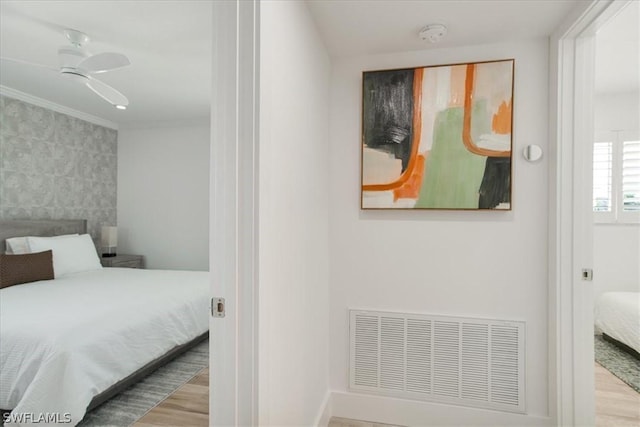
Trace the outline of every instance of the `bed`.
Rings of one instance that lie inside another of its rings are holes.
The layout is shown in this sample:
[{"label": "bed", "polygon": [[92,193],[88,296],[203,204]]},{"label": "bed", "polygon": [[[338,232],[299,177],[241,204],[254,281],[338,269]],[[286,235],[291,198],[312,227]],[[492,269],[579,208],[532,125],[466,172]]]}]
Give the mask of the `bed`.
[{"label": "bed", "polygon": [[603,334],[603,338],[613,343],[626,350],[640,359],[640,292],[606,292],[600,296],[596,304],[595,313],[595,325]]},{"label": "bed", "polygon": [[[97,406],[162,364],[206,338],[208,334],[208,276],[206,272],[104,268],[100,267],[86,271],[73,272],[50,279],[20,284],[0,289],[0,409],[13,412],[5,425],[22,425],[19,414],[29,414],[39,420],[38,425],[75,425],[81,421],[87,411]],[[5,239],[18,236],[52,236],[74,234],[87,237],[85,220],[46,221],[2,221],[0,225],[0,252],[5,248]],[[56,267],[54,248],[53,263]]]}]

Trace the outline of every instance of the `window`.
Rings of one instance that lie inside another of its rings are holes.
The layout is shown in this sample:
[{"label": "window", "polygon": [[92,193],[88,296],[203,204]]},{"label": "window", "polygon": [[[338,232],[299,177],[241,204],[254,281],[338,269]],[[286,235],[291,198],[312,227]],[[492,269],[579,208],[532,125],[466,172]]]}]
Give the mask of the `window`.
[{"label": "window", "polygon": [[640,212],[640,141],[623,141],[622,170],[622,192],[623,196],[622,203],[622,208],[624,212]]},{"label": "window", "polygon": [[626,223],[640,222],[640,141],[638,137],[628,132],[618,131],[609,133],[593,144],[593,208],[595,222]]},{"label": "window", "polygon": [[594,144],[593,159],[593,208],[594,212],[612,212],[612,174],[613,146],[612,142],[597,142]]}]

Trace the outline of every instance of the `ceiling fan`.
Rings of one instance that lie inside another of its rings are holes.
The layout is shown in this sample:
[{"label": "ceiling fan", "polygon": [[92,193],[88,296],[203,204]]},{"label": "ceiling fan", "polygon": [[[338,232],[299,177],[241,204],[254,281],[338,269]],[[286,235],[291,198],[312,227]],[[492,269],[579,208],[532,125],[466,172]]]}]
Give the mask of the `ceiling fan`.
[{"label": "ceiling fan", "polygon": [[126,109],[129,103],[128,98],[114,88],[92,76],[92,75],[106,72],[130,65],[129,59],[124,54],[107,52],[90,55],[84,47],[90,40],[88,36],[82,32],[65,28],[64,33],[72,46],[64,46],[58,49],[59,68],[29,62],[18,59],[2,57],[0,59],[13,62],[35,66],[54,71],[63,76],[84,85],[105,100],[117,108],[122,110]]}]

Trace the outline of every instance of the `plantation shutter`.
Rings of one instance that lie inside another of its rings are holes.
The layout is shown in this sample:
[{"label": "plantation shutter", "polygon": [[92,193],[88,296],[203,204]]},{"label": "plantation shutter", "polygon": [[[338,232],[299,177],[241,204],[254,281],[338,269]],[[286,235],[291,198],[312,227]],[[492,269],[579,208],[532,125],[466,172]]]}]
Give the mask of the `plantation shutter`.
[{"label": "plantation shutter", "polygon": [[640,141],[623,141],[622,166],[622,212],[640,212]]},{"label": "plantation shutter", "polygon": [[593,212],[612,212],[612,180],[613,158],[613,142],[594,142],[593,159]]}]

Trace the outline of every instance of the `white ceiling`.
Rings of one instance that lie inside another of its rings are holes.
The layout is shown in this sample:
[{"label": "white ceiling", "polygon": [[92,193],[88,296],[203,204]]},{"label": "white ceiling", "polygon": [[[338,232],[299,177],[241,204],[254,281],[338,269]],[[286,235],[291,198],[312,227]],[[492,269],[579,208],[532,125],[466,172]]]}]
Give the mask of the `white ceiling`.
[{"label": "white ceiling", "polygon": [[126,111],[117,110],[85,87],[47,70],[0,60],[0,84],[34,96],[126,126],[142,122],[158,122],[207,118],[209,114],[211,95],[211,32],[212,14],[211,1],[11,1],[2,0],[0,4],[0,55],[56,67],[58,66],[57,49],[69,44],[61,31],[67,27],[87,33],[92,40],[88,47],[92,53],[111,51],[126,54],[132,63],[129,67],[97,75],[99,79],[116,88],[129,98],[130,104]]},{"label": "white ceiling", "polygon": [[596,71],[595,75],[596,85],[596,94],[613,93],[636,92],[640,91],[640,1],[636,0],[629,4],[617,15],[608,21],[598,32],[596,36]]},{"label": "white ceiling", "polygon": [[[0,0],[0,55],[57,67],[57,48],[68,44],[61,31],[66,27],[86,32],[92,39],[89,49],[93,53],[111,51],[124,53],[132,62],[131,66],[99,75],[102,80],[124,93],[131,104],[126,111],[119,111],[82,86],[35,67],[0,61],[0,84],[124,126],[134,126],[140,123],[191,120],[209,117],[210,104],[212,7],[210,1],[141,1],[112,0],[108,1],[68,0],[13,1]],[[423,0],[307,0],[330,55],[337,57],[450,47],[548,36],[581,0]],[[598,33],[599,54],[613,55],[625,51],[619,57],[628,61],[633,42],[618,42],[623,25],[616,23]],[[597,72],[598,82],[609,90],[618,90],[624,80],[620,75],[638,75],[637,60],[635,67],[619,66],[617,60],[608,58]],[[445,23],[449,31],[446,37],[436,45],[420,40],[417,35],[421,28],[430,23]],[[633,6],[636,10],[635,19],[616,17],[626,22],[625,27],[636,29],[635,54],[637,59],[637,0]]]},{"label": "white ceiling", "polygon": [[[426,0],[422,1],[408,0],[383,1],[377,0],[344,0],[340,1],[308,0],[320,32],[331,55],[337,57],[364,55],[500,42],[500,41],[544,37],[551,35],[573,8],[587,0]],[[597,35],[596,93],[637,91],[639,77],[640,1],[635,0],[608,23]],[[436,45],[419,39],[418,34],[422,28],[431,23],[446,24],[449,33]]]},{"label": "white ceiling", "polygon": [[[344,0],[340,1],[308,0],[321,34],[331,55],[337,57],[450,47],[548,36],[556,29],[572,8],[586,0],[425,0],[421,1],[409,0],[382,1],[378,0]],[[448,28],[448,33],[440,43],[433,45],[419,38],[418,34],[423,27],[433,23],[445,24]]]}]

